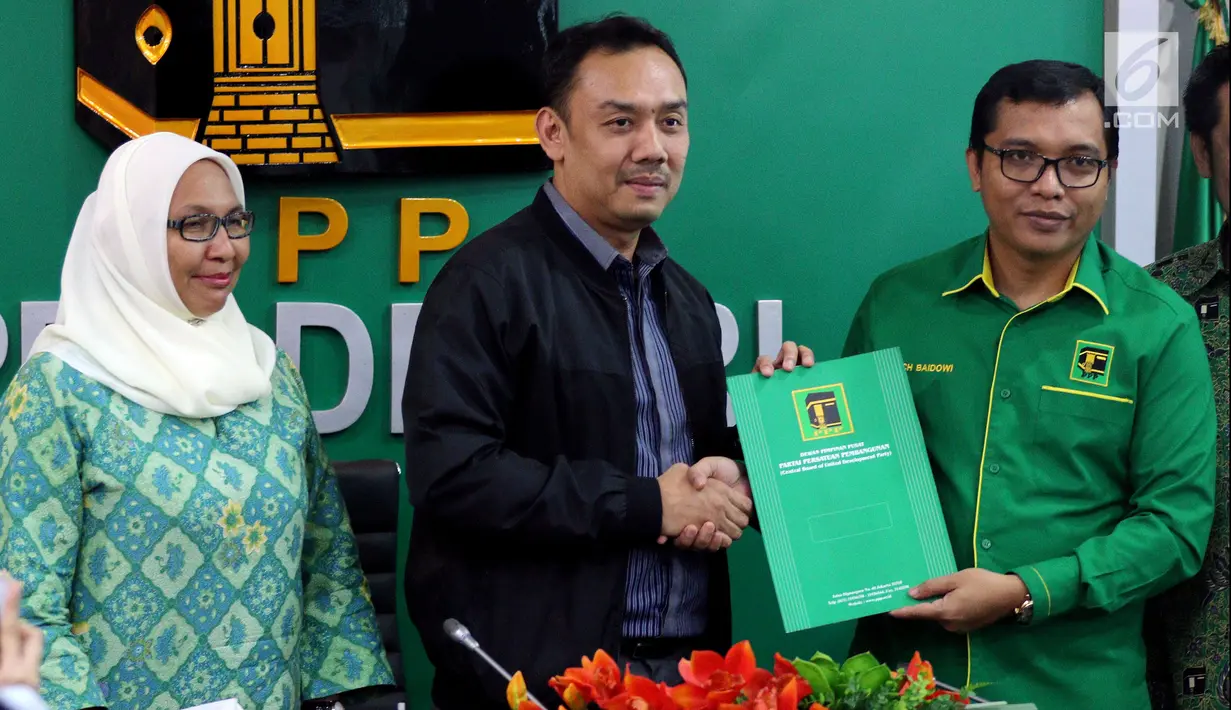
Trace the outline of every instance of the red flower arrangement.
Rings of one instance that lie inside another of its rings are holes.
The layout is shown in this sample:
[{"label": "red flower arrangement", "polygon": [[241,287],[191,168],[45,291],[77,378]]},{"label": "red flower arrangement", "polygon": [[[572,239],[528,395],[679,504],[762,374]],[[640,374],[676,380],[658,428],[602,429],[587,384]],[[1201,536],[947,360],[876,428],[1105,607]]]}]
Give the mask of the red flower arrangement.
[{"label": "red flower arrangement", "polygon": [[[684,683],[672,686],[620,670],[615,661],[603,650],[582,659],[582,665],[550,679],[549,685],[563,700],[560,710],[729,710],[956,710],[969,704],[970,688],[959,691],[938,690],[931,665],[916,653],[906,668],[895,672],[866,653],[852,657],[840,665],[825,654],[817,653],[809,660],[789,660],[776,653],[773,672],[758,667],[750,642],[744,641],[733,646],[725,656],[711,651],[699,651],[680,661],[679,670]],[[519,671],[507,686],[507,700],[511,710],[539,710],[529,698],[523,676]]]}]

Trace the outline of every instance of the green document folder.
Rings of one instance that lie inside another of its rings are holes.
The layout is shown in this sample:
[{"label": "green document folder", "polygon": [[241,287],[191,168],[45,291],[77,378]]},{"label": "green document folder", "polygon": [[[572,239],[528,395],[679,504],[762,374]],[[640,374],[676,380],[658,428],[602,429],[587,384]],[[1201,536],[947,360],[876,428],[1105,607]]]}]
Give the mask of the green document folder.
[{"label": "green document folder", "polygon": [[957,571],[900,350],[894,348],[775,373],[770,379],[756,373],[727,378],[775,590],[787,633],[882,613],[916,603],[907,590],[925,580]]}]

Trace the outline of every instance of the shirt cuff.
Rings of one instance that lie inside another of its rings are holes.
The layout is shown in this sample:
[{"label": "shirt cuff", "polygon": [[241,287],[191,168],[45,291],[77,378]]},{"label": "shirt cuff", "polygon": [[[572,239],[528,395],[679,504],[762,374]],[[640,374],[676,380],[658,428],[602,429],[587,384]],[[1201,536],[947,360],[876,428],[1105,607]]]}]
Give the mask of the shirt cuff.
[{"label": "shirt cuff", "polygon": [[8,685],[0,687],[0,706],[12,710],[47,710],[47,707],[42,700],[39,693],[27,685]]},{"label": "shirt cuff", "polygon": [[1012,570],[1025,584],[1033,601],[1033,615],[1032,623],[1040,623],[1053,617],[1065,614],[1076,606],[1078,598],[1080,567],[1077,556],[1071,555],[1052,559]]}]

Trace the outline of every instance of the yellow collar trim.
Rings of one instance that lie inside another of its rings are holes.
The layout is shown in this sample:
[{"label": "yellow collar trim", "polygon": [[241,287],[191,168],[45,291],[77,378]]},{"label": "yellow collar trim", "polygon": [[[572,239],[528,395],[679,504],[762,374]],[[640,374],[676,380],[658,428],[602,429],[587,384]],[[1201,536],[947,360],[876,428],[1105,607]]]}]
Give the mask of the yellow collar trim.
[{"label": "yellow collar trim", "polygon": [[946,297],[964,291],[976,282],[983,278],[982,273],[981,275],[976,276],[964,285],[956,289],[941,293],[942,297]]},{"label": "yellow collar trim", "polygon": [[1073,286],[1082,290],[1095,299],[1102,309],[1105,315],[1109,315],[1110,312],[1107,306],[1101,298],[1091,289],[1082,284],[1073,281]]},{"label": "yellow collar trim", "polygon": [[[990,293],[996,298],[1002,297],[995,287],[988,251],[985,247],[982,272],[971,279],[965,284],[959,288],[942,293],[943,298],[964,291],[977,282],[982,281]],[[1074,263],[1071,269],[1064,288],[1061,292],[1048,299],[1048,302],[1057,302],[1074,288],[1080,289],[1095,299],[1107,316],[1110,312],[1102,299],[1090,288],[1076,281],[1076,277],[1081,260],[1080,256]]]},{"label": "yellow collar trim", "polygon": [[1055,302],[1059,300],[1073,289],[1077,288],[1091,296],[1101,307],[1105,315],[1109,315],[1109,310],[1103,300],[1090,288],[1076,281],[1076,275],[1081,261],[1080,256],[1072,267],[1064,289],[1059,293],[1049,299],[1048,302]]},{"label": "yellow collar trim", "polygon": [[974,277],[964,285],[956,289],[942,293],[942,297],[946,297],[964,291],[978,281],[982,281],[987,288],[995,298],[1000,298],[1000,293],[996,290],[990,262],[988,249],[985,247],[983,261],[982,272]]},{"label": "yellow collar trim", "polygon": [[1081,260],[1080,256],[1075,261],[1066,280],[1065,286],[1061,293],[1066,293],[1074,286],[1077,272]]}]

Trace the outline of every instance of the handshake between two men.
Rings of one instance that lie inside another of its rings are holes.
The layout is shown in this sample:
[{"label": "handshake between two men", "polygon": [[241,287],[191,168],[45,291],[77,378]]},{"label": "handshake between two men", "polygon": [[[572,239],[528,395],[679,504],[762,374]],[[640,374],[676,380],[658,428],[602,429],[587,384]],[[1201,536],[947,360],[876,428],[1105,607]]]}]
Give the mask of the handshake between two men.
[{"label": "handshake between two men", "polygon": [[[663,521],[659,545],[673,539],[676,546],[683,549],[717,551],[730,546],[753,521],[752,491],[743,464],[726,457],[712,456],[701,459],[692,465],[678,462],[658,477],[662,497]],[[797,364],[810,368],[816,363],[812,349],[789,341],[784,343],[776,358],[759,356],[752,371],[766,377],[772,376],[775,370],[792,371]]]}]

